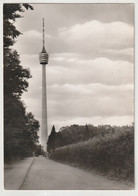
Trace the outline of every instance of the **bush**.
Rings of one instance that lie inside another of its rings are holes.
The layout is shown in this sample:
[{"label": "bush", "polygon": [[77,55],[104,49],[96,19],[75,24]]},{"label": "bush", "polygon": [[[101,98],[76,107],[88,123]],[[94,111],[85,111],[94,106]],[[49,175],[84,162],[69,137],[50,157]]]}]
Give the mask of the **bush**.
[{"label": "bush", "polygon": [[109,176],[133,182],[134,178],[134,130],[132,126],[130,127],[126,126],[125,129],[126,130],[122,129],[120,131],[110,132],[104,135],[105,136],[99,135],[98,137],[98,135],[86,141],[81,142],[58,148],[53,152],[50,154],[50,158],[59,161],[69,163],[73,163],[78,166],[81,167],[89,169],[93,169]]}]

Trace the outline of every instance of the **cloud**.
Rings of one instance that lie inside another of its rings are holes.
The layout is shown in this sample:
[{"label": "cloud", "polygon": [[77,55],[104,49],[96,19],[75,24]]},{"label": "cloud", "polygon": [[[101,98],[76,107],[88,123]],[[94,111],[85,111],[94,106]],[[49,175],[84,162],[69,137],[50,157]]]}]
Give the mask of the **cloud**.
[{"label": "cloud", "polygon": [[[38,53],[42,51],[42,33],[34,29],[31,30],[23,32],[23,35],[20,36],[17,41],[14,45],[13,47],[16,49],[17,48],[19,53],[25,55],[29,55],[40,54]],[[47,34],[45,36],[45,41],[52,39],[51,35]]]},{"label": "cloud", "polygon": [[126,56],[127,55],[133,56],[134,54],[134,48],[127,48],[118,50],[112,49],[105,49],[105,52],[109,52],[111,55],[113,53],[122,55]]},{"label": "cloud", "polygon": [[33,29],[25,32],[23,32],[23,34],[27,39],[33,38],[34,39],[41,39],[42,38],[42,34],[36,30]]},{"label": "cloud", "polygon": [[[80,117],[100,116],[129,115],[127,114],[132,115],[134,111],[133,105],[132,104],[134,100],[133,90],[133,85],[112,86],[108,86],[99,84],[77,85],[66,84],[64,85],[51,85],[47,87],[47,93],[48,109],[49,117],[52,118],[56,118],[57,114],[58,116],[69,117],[75,117],[79,116]],[[41,106],[41,88],[37,88],[37,85],[35,90],[35,88],[31,90],[30,94],[27,97],[27,92],[24,96],[30,106],[33,102],[38,108],[38,104],[40,108]]]},{"label": "cloud", "polygon": [[77,46],[79,44],[80,47],[81,43],[83,47],[91,47],[92,44],[94,48],[102,48],[100,47],[109,48],[114,47],[114,48],[118,47],[122,48],[126,47],[133,46],[133,38],[134,32],[133,27],[129,25],[126,23],[120,22],[118,21],[110,23],[103,23],[99,21],[95,20],[94,20],[81,24],[77,24],[71,27],[67,28],[63,28],[59,29],[59,36],[63,39],[69,43],[71,43],[76,42]]},{"label": "cloud", "polygon": [[[80,84],[76,85],[68,84],[61,85],[57,84],[47,86],[47,110],[48,114],[49,130],[54,123],[58,128],[66,125],[70,125],[70,123],[75,124],[82,124],[86,123],[97,124],[118,124],[120,125],[124,123],[131,123],[133,118],[134,110],[134,105],[131,103],[134,103],[134,89],[133,85],[112,86],[95,83],[96,84]],[[41,124],[41,89],[36,87],[31,89],[29,93],[24,93],[23,98],[28,106],[26,111],[32,111],[40,122]]]},{"label": "cloud", "polygon": [[113,60],[119,59],[117,60],[123,60],[128,61],[133,63],[134,61],[134,48],[126,48],[124,49],[104,49],[99,53],[99,56],[101,52],[101,55],[104,57],[108,57]]},{"label": "cloud", "polygon": [[132,104],[134,99],[133,94],[133,86],[131,85],[123,85],[118,87],[114,86],[107,86],[99,84],[81,85],[75,85],[77,86],[67,84],[65,85],[59,85],[49,86],[48,89],[48,98],[49,108],[51,108],[51,116],[57,115],[65,116],[70,118],[72,116],[77,117],[77,116],[81,117],[100,116],[104,116],[125,115],[132,115],[134,111],[132,110],[134,109]]},{"label": "cloud", "polygon": [[99,84],[79,85],[72,85],[67,84],[63,85],[56,85],[48,86],[48,115],[49,129],[50,131],[53,124],[54,124],[58,130],[60,127],[75,124],[92,124],[96,125],[101,124],[106,124],[117,125],[128,124],[134,121],[134,116],[133,118],[134,110],[134,105],[131,103],[134,103],[133,90],[133,85],[111,86],[107,86]]},{"label": "cloud", "polygon": [[70,61],[70,58],[64,57],[64,59],[60,59],[60,62],[55,59],[51,59],[47,68],[48,78],[48,82],[51,84],[56,83],[60,84],[67,83],[76,84],[85,83],[83,84],[90,83],[99,83],[111,85],[117,85],[133,83],[134,79],[134,66],[132,63],[125,61],[114,61],[104,58],[97,58],[93,60],[77,59],[76,57],[72,57],[72,61]]},{"label": "cloud", "polygon": [[[29,39],[33,38],[34,40],[37,39],[41,39],[42,41],[42,32],[40,32],[34,29],[31,29],[31,30],[23,32],[23,35],[27,38],[25,39]],[[51,35],[46,34],[45,36],[45,40],[47,38],[51,38]]]},{"label": "cloud", "polygon": [[[88,59],[82,58],[79,54],[71,53],[62,53],[64,54],[58,53],[60,54],[54,54],[50,56],[48,65],[46,65],[47,79],[47,83],[48,85],[59,84],[82,84],[99,83],[107,85],[114,85],[133,84],[134,82],[134,67],[133,63],[126,61],[119,60],[115,61],[108,59],[104,58]],[[37,85],[41,86],[41,77],[42,73],[41,66],[39,63],[39,56],[37,55],[21,55],[21,61],[23,66],[30,68],[33,79],[29,81],[31,82],[35,84],[36,81]],[[33,88],[33,84],[32,85]]]},{"label": "cloud", "polygon": [[[69,97],[69,93],[70,95],[74,94],[74,96],[80,96],[85,95],[83,96],[90,94],[96,94],[101,93],[103,98],[104,96],[105,95],[110,96],[110,93],[113,97],[117,92],[118,95],[118,92],[122,94],[128,91],[129,92],[133,90],[135,90],[134,89],[133,85],[130,84],[117,86],[105,85],[98,83],[92,83],[88,84],[77,84],[79,85],[68,84],[58,85],[60,84],[49,85],[48,88],[51,89],[52,92],[56,92],[60,95],[62,95],[58,98],[61,98],[62,96],[63,91],[65,94],[68,93],[67,97]],[[106,94],[102,94],[102,92],[104,93]]]},{"label": "cloud", "polygon": [[[134,53],[133,54],[134,40],[134,31],[133,27],[126,23],[117,21],[108,23],[103,23],[97,20],[91,20],[84,23],[77,24],[71,25],[73,26],[59,28],[54,34],[55,35],[50,34],[46,34],[46,48],[49,54],[62,53],[74,53],[79,54],[84,57],[91,58],[96,58],[103,57],[108,58],[114,60],[127,60],[131,62],[133,61],[133,57]],[[23,36],[18,37],[18,41],[15,45],[15,48],[18,48],[19,53],[30,54],[38,54],[42,49],[42,33],[36,30],[30,30],[23,33]],[[61,57],[56,57],[60,61]]]}]

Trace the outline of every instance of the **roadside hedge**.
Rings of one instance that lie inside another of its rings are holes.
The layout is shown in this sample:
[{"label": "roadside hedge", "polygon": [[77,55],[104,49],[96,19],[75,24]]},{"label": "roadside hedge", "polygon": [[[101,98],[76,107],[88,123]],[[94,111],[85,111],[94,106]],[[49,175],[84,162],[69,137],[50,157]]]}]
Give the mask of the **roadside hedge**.
[{"label": "roadside hedge", "polygon": [[87,141],[80,142],[75,144],[73,144],[58,148],[50,154],[50,158],[54,160],[71,164],[73,164],[76,166],[94,170],[102,173],[108,176],[133,182],[134,180],[134,128],[132,127],[128,127],[127,129],[122,131],[108,134],[104,135],[104,137],[100,135],[92,138]]}]

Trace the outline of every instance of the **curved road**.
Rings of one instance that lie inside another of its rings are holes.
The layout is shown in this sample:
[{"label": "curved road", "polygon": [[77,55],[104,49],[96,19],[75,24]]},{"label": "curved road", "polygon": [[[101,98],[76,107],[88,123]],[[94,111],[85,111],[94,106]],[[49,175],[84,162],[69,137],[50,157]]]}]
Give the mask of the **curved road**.
[{"label": "curved road", "polygon": [[34,157],[26,159],[5,166],[5,174],[4,179],[5,189],[12,190],[126,190],[133,189],[133,187],[120,183],[116,181],[110,180],[105,177],[99,175],[93,174],[83,170],[53,161],[47,158],[41,157],[32,158]]}]

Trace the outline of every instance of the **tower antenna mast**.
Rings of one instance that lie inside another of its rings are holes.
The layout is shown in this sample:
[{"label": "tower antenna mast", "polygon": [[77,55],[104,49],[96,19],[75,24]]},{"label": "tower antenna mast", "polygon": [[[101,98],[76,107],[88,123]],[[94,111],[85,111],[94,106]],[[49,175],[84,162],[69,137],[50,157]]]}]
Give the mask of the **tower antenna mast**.
[{"label": "tower antenna mast", "polygon": [[45,48],[45,35],[44,22],[44,17],[43,19],[43,48]]}]

